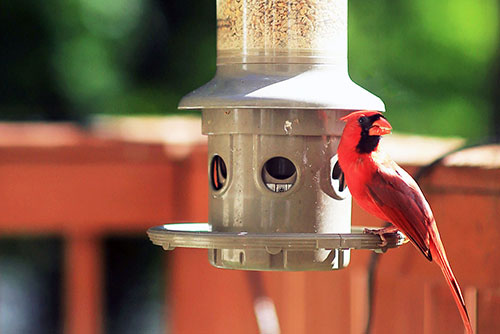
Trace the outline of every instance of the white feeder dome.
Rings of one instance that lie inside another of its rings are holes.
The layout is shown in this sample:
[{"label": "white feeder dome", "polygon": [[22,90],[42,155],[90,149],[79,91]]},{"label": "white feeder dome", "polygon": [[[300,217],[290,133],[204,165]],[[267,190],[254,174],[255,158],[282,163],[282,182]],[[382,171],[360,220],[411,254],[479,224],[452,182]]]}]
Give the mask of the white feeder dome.
[{"label": "white feeder dome", "polygon": [[[149,229],[148,234],[153,242],[167,249],[178,247],[208,248],[210,261],[215,267],[260,270],[328,270],[345,268],[349,263],[350,249],[369,249],[381,251],[379,236],[363,233],[363,228],[351,227],[351,197],[344,184],[336,153],[344,124],[338,119],[354,110],[384,110],[384,104],[380,99],[352,82],[347,71],[347,0],[276,0],[271,2],[263,0],[217,0],[217,71],[214,79],[181,99],[179,109],[202,109],[202,132],[208,136],[209,224],[169,224]],[[388,234],[386,248],[395,247],[404,242],[403,234]]]}]

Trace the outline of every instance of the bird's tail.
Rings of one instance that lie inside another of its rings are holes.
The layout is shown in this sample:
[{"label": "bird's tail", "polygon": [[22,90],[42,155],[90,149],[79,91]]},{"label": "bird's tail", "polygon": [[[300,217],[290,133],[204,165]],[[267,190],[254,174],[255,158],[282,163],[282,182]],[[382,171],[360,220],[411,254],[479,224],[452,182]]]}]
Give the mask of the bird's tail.
[{"label": "bird's tail", "polygon": [[461,317],[465,327],[468,334],[473,334],[472,325],[466,308],[465,301],[462,295],[460,288],[456,279],[453,273],[450,265],[447,259],[445,251],[442,243],[440,239],[439,234],[437,234],[434,239],[430,246],[432,257],[440,267],[445,277],[447,283],[452,293],[457,306]]}]

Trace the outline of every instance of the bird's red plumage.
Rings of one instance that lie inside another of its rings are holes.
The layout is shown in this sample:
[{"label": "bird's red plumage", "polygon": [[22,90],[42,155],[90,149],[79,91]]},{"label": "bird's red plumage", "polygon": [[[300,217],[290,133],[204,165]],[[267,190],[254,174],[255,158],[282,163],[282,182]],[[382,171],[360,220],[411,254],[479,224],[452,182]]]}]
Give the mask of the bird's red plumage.
[{"label": "bird's red plumage", "polygon": [[362,127],[359,121],[361,117],[379,117],[380,113],[375,111],[358,111],[350,114],[342,119],[347,122],[342,135],[338,150],[338,159],[348,187],[353,197],[362,208],[381,219],[390,222],[405,234],[420,251],[430,260],[435,260],[442,270],[459,309],[461,316],[468,333],[472,333],[472,327],[466,309],[464,300],[457,282],[450,267],[431,209],[424,196],[417,184],[409,174],[401,168],[376,146],[371,153],[360,153],[357,148],[361,140],[365,140],[368,133],[362,134]]}]

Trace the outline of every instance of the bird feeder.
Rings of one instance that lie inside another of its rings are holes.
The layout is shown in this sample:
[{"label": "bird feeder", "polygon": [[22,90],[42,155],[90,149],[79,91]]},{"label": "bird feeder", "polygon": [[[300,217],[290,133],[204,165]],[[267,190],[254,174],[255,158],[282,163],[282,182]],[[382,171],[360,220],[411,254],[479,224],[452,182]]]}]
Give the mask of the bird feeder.
[{"label": "bird feeder", "polygon": [[[347,0],[246,0],[217,0],[217,70],[214,79],[181,99],[179,109],[202,109],[202,131],[208,138],[209,222],[204,224],[168,224],[150,229],[148,233],[153,242],[167,249],[178,247],[208,248],[210,264],[222,268],[264,270],[328,270],[345,268],[349,262],[351,249],[369,249],[380,251],[380,237],[363,233],[363,228],[351,227],[351,197],[345,186],[336,153],[344,123],[338,119],[354,110],[385,110],[382,100],[350,81],[347,66]],[[387,235],[387,247],[395,247],[403,242],[402,234]]]}]

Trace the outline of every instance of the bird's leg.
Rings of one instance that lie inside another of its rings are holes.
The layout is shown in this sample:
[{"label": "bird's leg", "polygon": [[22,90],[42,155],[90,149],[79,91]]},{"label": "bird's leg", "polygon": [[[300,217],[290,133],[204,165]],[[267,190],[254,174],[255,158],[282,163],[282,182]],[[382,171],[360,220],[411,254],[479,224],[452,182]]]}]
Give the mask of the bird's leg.
[{"label": "bird's leg", "polygon": [[387,246],[387,241],[384,235],[384,234],[391,233],[395,233],[399,231],[398,228],[393,225],[391,225],[386,227],[378,229],[370,229],[366,228],[364,229],[364,233],[373,234],[373,235],[377,235],[380,237],[381,241],[380,247],[384,247]]}]

